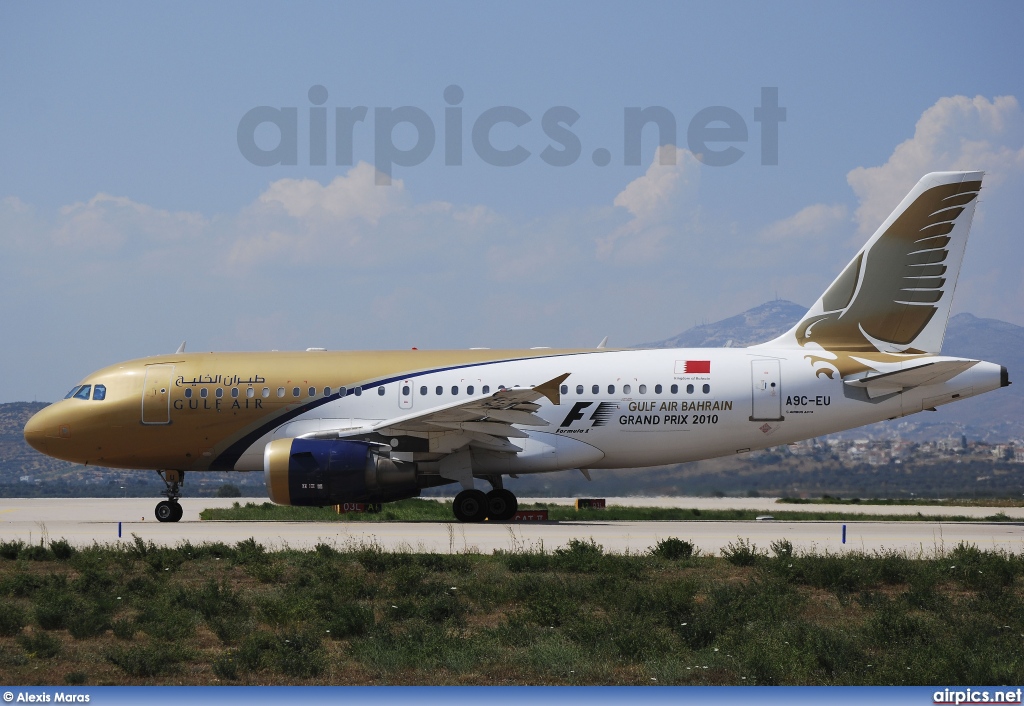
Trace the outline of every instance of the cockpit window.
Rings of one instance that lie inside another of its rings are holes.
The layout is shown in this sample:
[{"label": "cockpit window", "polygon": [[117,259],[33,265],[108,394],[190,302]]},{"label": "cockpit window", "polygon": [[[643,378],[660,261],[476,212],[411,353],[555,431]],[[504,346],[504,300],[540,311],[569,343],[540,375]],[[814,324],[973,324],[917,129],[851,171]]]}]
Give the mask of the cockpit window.
[{"label": "cockpit window", "polygon": [[81,386],[75,386],[65,395],[64,399],[68,399],[73,397],[78,390],[79,390]]},{"label": "cockpit window", "polygon": [[84,385],[79,388],[79,390],[72,396],[76,399],[88,400],[90,396],[91,389],[91,385]]},{"label": "cockpit window", "polygon": [[93,392],[93,400],[105,400],[106,389],[104,385],[96,385]]}]

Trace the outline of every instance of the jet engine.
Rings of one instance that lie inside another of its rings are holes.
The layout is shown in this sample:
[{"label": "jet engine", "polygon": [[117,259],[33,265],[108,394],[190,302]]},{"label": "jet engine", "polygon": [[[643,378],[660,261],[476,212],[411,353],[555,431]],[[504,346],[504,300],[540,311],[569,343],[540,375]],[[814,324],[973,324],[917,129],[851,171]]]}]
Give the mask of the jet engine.
[{"label": "jet engine", "polygon": [[395,462],[390,458],[375,452],[377,445],[358,441],[290,438],[272,441],[265,446],[264,467],[266,485],[270,499],[277,504],[303,506],[324,506],[352,502],[386,502],[418,496],[419,492],[414,464]]}]

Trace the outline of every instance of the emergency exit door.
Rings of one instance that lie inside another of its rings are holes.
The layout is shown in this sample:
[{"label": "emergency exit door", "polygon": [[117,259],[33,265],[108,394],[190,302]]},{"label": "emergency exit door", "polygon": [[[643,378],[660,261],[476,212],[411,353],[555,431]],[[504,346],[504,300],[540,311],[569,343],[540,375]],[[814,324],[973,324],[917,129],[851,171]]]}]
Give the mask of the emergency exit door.
[{"label": "emergency exit door", "polygon": [[781,421],[783,417],[781,411],[781,402],[782,398],[781,389],[780,364],[778,360],[768,359],[751,361],[752,385],[752,411],[750,421]]}]

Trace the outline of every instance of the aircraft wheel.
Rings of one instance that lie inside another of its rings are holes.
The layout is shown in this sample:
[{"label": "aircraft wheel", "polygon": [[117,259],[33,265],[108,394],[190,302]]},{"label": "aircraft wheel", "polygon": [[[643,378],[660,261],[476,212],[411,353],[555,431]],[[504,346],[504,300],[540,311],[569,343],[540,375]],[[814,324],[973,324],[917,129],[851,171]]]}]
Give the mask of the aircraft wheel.
[{"label": "aircraft wheel", "polygon": [[176,514],[176,506],[180,511],[180,506],[176,503],[165,500],[158,503],[155,509],[155,514],[158,521],[163,522],[173,522],[178,520],[180,516]]},{"label": "aircraft wheel", "polygon": [[515,496],[511,491],[504,489],[496,489],[489,492],[486,496],[489,520],[498,521],[508,521],[513,517],[518,508],[517,500]]},{"label": "aircraft wheel", "polygon": [[176,522],[180,521],[183,515],[183,509],[179,502],[173,502],[172,504],[174,508],[174,513],[173,517],[172,522]]},{"label": "aircraft wheel", "polygon": [[487,496],[480,490],[471,489],[461,491],[455,498],[453,504],[454,513],[457,519],[462,522],[481,522],[487,517],[488,509]]}]

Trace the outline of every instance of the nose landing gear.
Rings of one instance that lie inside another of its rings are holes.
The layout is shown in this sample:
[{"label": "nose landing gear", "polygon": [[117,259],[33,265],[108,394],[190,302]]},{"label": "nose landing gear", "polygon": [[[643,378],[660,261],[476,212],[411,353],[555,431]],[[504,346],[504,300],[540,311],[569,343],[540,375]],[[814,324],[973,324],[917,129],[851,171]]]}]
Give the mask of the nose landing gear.
[{"label": "nose landing gear", "polygon": [[180,487],[184,479],[184,471],[166,470],[157,472],[165,484],[166,489],[160,493],[166,496],[167,500],[159,502],[155,509],[155,516],[159,522],[177,522],[183,517],[183,510],[178,501],[180,494]]}]

